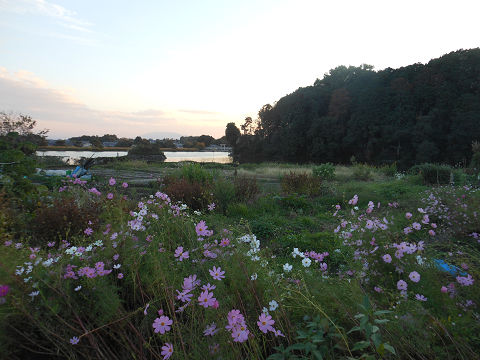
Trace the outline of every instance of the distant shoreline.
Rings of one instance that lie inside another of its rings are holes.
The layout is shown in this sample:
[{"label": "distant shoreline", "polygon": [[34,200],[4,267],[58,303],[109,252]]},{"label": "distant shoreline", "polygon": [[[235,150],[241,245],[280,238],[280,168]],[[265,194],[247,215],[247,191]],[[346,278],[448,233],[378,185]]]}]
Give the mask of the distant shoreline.
[{"label": "distant shoreline", "polygon": [[[108,151],[112,152],[125,151],[129,151],[130,147],[107,147],[103,148],[89,147],[62,146],[42,146],[37,149],[37,151],[82,151],[103,152]],[[201,150],[197,148],[161,148],[161,151],[166,152],[230,152],[230,150],[214,150],[208,149]]]}]

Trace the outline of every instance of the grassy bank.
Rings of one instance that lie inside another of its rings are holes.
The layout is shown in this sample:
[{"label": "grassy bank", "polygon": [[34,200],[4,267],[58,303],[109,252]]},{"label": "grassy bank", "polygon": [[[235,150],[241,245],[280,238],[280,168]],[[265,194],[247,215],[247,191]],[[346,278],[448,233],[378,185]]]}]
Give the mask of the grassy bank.
[{"label": "grassy bank", "polygon": [[361,359],[476,359],[480,341],[478,270],[480,264],[479,223],[480,194],[474,186],[428,186],[416,175],[397,174],[384,168],[330,167],[269,164],[232,166],[209,164],[148,164],[141,162],[114,163],[114,169],[166,169],[160,180],[134,187],[112,176],[89,183],[72,180],[45,190],[35,201],[21,203],[1,200],[0,234],[4,240],[0,254],[0,284],[9,286],[0,289],[0,346],[10,359],[42,356],[46,358],[253,359]]}]

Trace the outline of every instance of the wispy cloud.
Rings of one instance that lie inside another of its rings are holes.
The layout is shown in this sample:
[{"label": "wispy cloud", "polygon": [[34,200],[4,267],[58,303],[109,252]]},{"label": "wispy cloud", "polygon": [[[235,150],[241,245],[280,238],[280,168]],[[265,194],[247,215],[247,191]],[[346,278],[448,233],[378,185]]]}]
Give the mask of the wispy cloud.
[{"label": "wispy cloud", "polygon": [[76,12],[68,9],[62,6],[46,0],[0,0],[0,12],[8,12],[21,15],[31,14],[52,19],[65,30],[73,31],[74,34],[83,34],[79,35],[66,34],[62,32],[52,32],[45,34],[48,36],[70,40],[90,45],[94,44],[93,40],[85,37],[85,35],[94,33],[93,26],[91,22],[81,19]]},{"label": "wispy cloud", "polygon": [[17,112],[29,115],[38,121],[39,128],[45,128],[50,129],[49,136],[53,138],[61,138],[84,134],[97,134],[114,133],[120,136],[134,137],[146,133],[155,133],[173,132],[185,135],[191,135],[210,134],[216,137],[222,136],[226,123],[222,114],[212,115],[205,114],[201,111],[191,110],[191,114],[173,110],[151,109],[130,112],[122,111],[100,111],[92,108],[78,101],[71,93],[52,88],[47,82],[27,71],[12,73],[0,66],[0,111]]}]

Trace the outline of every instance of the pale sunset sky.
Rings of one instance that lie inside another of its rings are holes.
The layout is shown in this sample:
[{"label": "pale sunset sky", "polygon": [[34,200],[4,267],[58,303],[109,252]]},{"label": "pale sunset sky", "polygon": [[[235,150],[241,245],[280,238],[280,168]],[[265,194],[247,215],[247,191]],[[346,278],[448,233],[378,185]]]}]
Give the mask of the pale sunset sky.
[{"label": "pale sunset sky", "polygon": [[255,0],[153,1],[127,0],[0,0],[0,111],[28,114],[38,121],[38,129],[50,128],[49,138],[63,138],[85,134],[92,135],[114,134],[127,137],[143,136],[154,133],[167,136],[208,134],[217,138],[223,135],[228,122],[242,123],[247,115],[255,118],[260,107],[313,82],[334,67],[342,65],[372,64],[377,71],[389,67],[395,68],[419,62],[425,63],[448,52],[480,46],[480,0],[433,1],[415,0],[350,1],[344,0]]}]

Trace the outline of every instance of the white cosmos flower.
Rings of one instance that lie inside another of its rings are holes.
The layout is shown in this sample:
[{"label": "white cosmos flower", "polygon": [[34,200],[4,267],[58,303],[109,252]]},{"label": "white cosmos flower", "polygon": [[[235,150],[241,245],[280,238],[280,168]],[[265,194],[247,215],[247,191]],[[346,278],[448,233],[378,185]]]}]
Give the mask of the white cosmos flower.
[{"label": "white cosmos flower", "polygon": [[305,267],[309,267],[311,264],[311,260],[312,259],[308,258],[305,257],[302,261],[302,265]]},{"label": "white cosmos flower", "polygon": [[289,263],[285,263],[283,266],[283,270],[286,272],[290,272],[291,271],[293,267]]},{"label": "white cosmos flower", "polygon": [[269,302],[269,309],[270,311],[274,311],[278,308],[279,304],[274,300],[273,300]]}]

